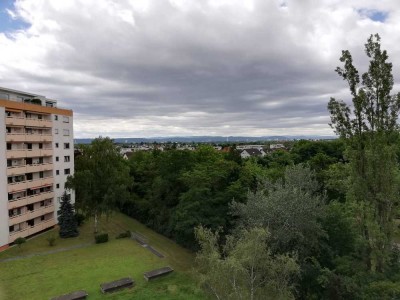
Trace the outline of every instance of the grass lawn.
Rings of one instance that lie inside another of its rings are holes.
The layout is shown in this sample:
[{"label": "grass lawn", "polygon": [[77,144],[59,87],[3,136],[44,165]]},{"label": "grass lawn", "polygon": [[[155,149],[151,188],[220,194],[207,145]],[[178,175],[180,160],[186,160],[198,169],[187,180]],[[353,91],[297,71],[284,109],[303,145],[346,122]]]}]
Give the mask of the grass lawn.
[{"label": "grass lawn", "polygon": [[[168,239],[147,228],[135,220],[121,214],[114,214],[108,222],[102,220],[101,227],[110,234],[110,242],[103,244],[93,244],[93,231],[92,224],[88,222],[80,228],[81,232],[80,237],[69,239],[57,239],[55,246],[49,247],[46,239],[51,236],[58,236],[56,228],[30,240],[19,249],[15,247],[0,253],[0,260],[20,256],[43,253],[48,251],[66,248],[83,244],[83,247],[56,253],[23,258],[17,260],[0,262],[0,299],[24,300],[29,299],[46,299],[76,290],[83,289],[89,293],[89,299],[205,299],[204,294],[197,287],[192,277],[191,268],[194,257],[192,253],[184,249]],[[122,291],[107,295],[101,294],[99,287],[100,283],[114,280],[131,275],[136,284],[133,289]],[[162,260],[131,239],[115,239],[116,235],[128,229],[139,233],[147,238],[149,244],[166,256]],[[151,282],[146,282],[143,276],[143,272],[170,265],[176,272]]]}]

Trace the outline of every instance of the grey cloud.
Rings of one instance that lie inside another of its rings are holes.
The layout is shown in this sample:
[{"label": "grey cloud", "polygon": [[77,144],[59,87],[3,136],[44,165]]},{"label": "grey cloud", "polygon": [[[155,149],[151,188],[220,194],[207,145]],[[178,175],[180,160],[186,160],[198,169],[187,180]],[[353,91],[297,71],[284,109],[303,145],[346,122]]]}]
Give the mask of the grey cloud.
[{"label": "grey cloud", "polygon": [[[330,96],[347,98],[346,85],[332,70],[339,64],[340,49],[350,49],[354,54],[356,63],[366,68],[362,47],[370,33],[379,32],[394,63],[399,62],[399,38],[391,35],[399,26],[399,18],[392,17],[400,6],[390,1],[354,1],[346,6],[340,1],[235,1],[164,1],[148,0],[148,8],[137,8],[128,1],[87,1],[79,0],[64,2],[23,0],[18,2],[16,14],[32,24],[31,28],[9,39],[0,37],[0,47],[8,59],[0,57],[0,77],[11,88],[24,89],[59,99],[61,106],[71,107],[75,112],[75,136],[80,137],[101,135],[122,136],[199,135],[210,134],[223,135],[290,134],[304,131],[317,134],[331,134],[326,106]],[[359,15],[359,9],[390,12],[384,23],[376,22]],[[6,76],[3,70],[9,70],[11,76]],[[246,8],[244,3],[253,4]]]}]

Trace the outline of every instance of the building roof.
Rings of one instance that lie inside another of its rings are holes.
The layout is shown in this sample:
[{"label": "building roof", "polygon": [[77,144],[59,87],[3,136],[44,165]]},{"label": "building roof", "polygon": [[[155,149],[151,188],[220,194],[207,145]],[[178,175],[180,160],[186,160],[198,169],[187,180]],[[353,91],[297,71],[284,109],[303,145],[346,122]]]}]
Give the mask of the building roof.
[{"label": "building roof", "polygon": [[259,149],[255,149],[254,148],[250,149],[246,149],[242,151],[242,154],[245,150],[249,155],[254,156],[258,156],[262,155],[262,153]]}]

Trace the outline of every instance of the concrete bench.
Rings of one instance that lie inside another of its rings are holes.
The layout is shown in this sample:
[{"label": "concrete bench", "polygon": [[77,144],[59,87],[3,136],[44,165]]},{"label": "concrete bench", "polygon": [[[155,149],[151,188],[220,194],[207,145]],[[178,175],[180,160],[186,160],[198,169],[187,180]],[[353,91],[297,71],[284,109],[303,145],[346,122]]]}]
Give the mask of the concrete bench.
[{"label": "concrete bench", "polygon": [[146,248],[158,257],[160,258],[164,258],[165,256],[161,253],[149,245],[146,245],[145,248]]},{"label": "concrete bench", "polygon": [[112,292],[123,289],[128,288],[130,288],[134,286],[134,281],[129,277],[125,278],[123,278],[118,280],[106,283],[104,283],[100,285],[102,293],[107,293]]},{"label": "concrete bench", "polygon": [[50,299],[52,300],[76,300],[87,299],[85,298],[89,295],[88,294],[87,292],[83,290],[78,290],[80,291],[75,291],[71,293],[63,295],[56,297]]},{"label": "concrete bench", "polygon": [[167,266],[168,267],[165,267],[147,272],[144,273],[144,278],[148,281],[164,276],[174,271],[173,270],[171,267]]}]

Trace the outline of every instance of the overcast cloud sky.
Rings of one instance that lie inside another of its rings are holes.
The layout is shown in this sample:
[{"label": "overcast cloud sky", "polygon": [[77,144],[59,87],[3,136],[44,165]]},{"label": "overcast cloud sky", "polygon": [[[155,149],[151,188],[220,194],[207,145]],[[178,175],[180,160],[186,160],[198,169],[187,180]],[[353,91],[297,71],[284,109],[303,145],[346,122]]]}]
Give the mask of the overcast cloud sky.
[{"label": "overcast cloud sky", "polygon": [[394,68],[395,82],[398,84],[400,67],[400,1],[386,0],[341,0],[107,0],[0,0],[0,86],[40,94],[59,100],[59,105],[74,109],[75,137],[79,138],[96,136],[127,137],[183,136],[192,135],[239,135],[254,136],[275,135],[334,134],[328,125],[329,117],[326,107],[330,96],[349,100],[346,84],[334,73],[342,48],[350,50],[359,69],[364,72],[367,67],[363,46],[371,33],[381,34],[383,48],[387,49]]}]

